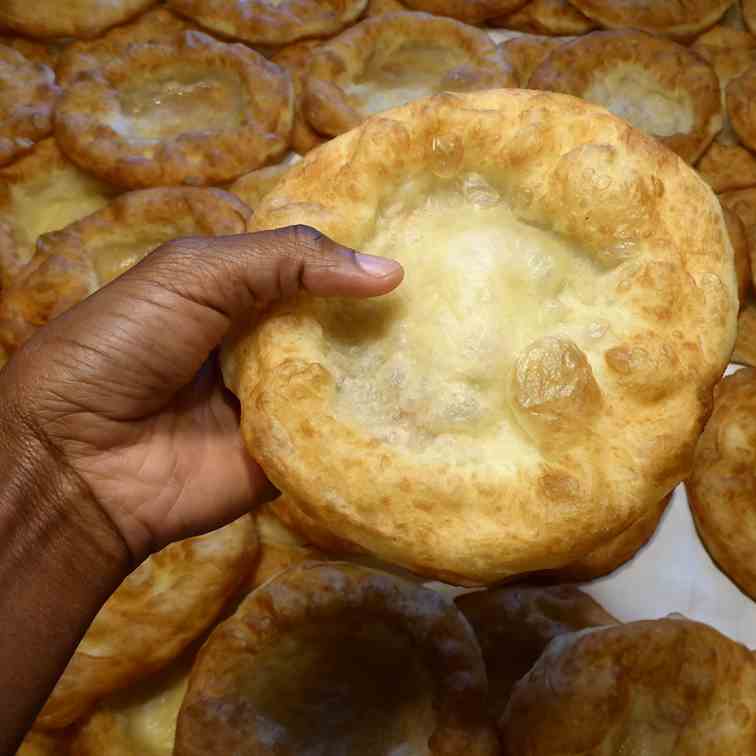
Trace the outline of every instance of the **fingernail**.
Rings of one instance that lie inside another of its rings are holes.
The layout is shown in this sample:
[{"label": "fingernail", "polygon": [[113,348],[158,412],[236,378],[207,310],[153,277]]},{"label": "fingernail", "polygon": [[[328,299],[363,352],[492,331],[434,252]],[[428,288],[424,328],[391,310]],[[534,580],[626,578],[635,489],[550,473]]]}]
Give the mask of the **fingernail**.
[{"label": "fingernail", "polygon": [[362,270],[369,275],[375,277],[385,277],[397,271],[400,267],[399,263],[393,260],[381,257],[369,255],[365,255],[360,253],[355,253],[355,261]]}]

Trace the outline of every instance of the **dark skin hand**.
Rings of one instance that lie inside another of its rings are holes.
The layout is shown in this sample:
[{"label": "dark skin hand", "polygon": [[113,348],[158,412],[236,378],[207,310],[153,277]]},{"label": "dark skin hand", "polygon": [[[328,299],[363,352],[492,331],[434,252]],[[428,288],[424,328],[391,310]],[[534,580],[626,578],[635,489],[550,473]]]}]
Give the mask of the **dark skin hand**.
[{"label": "dark skin hand", "polygon": [[170,542],[222,526],[271,495],[270,483],[242,446],[236,405],[226,392],[213,354],[234,321],[248,322],[276,301],[304,291],[316,296],[370,297],[388,293],[399,284],[404,273],[397,262],[357,255],[304,226],[227,238],[181,240],[164,245],[131,270],[37,332],[0,373],[0,615],[3,627],[0,660],[3,705],[0,709],[0,754],[13,754],[97,611],[123,578],[147,556]]}]

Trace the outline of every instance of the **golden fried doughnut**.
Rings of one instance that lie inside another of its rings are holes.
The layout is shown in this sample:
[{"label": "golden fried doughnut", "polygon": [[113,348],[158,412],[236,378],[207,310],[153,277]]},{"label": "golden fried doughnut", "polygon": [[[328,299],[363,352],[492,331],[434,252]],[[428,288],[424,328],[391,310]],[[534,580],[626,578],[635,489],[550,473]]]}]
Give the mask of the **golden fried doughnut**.
[{"label": "golden fried doughnut", "polygon": [[293,567],[249,594],[232,617],[218,626],[200,651],[178,719],[174,756],[280,753],[335,753],[381,756],[400,753],[437,755],[495,756],[500,751],[484,709],[487,689],[483,659],[471,628],[449,598],[404,579],[355,565],[311,562]]},{"label": "golden fried doughnut", "polygon": [[356,126],[369,116],[443,90],[467,91],[516,86],[516,77],[507,61],[486,33],[452,19],[408,12],[382,15],[365,20],[318,49],[312,57],[306,82],[305,109],[308,120],[320,133],[337,135]]},{"label": "golden fried doughnut", "polygon": [[526,4],[529,0],[402,0],[403,4],[411,10],[426,12],[442,16],[448,16],[469,24],[478,24],[488,20],[494,18],[517,11]]},{"label": "golden fried doughnut", "polygon": [[35,63],[45,65],[55,71],[60,57],[61,47],[59,44],[51,43],[44,43],[12,35],[8,35],[0,33],[0,45],[12,48],[25,57],[26,59]]},{"label": "golden fried doughnut", "polygon": [[37,720],[37,726],[46,729],[57,729],[67,726],[81,717],[100,699],[114,691],[121,690],[153,674],[177,657],[195,639],[210,626],[253,567],[258,545],[254,519],[245,515],[229,525],[208,534],[171,544],[141,564],[119,587],[102,608],[89,628]]},{"label": "golden fried doughnut", "polygon": [[578,36],[589,32],[596,28],[596,24],[578,10],[566,0],[531,0],[522,9],[512,14],[489,20],[489,25],[536,34],[559,36]]},{"label": "golden fried doughnut", "polygon": [[741,0],[741,4],[743,19],[747,27],[751,33],[756,34],[756,0]]},{"label": "golden fried doughnut", "polygon": [[179,659],[163,672],[100,702],[77,730],[71,749],[71,756],[172,756],[174,743],[177,718],[186,690],[193,657]]},{"label": "golden fried doughnut", "polygon": [[55,0],[42,0],[42,2],[29,2],[25,0],[5,0],[0,7],[0,27],[32,38],[51,39],[72,37],[77,38],[89,38],[97,36],[110,27],[126,22],[155,4],[158,0],[68,0],[62,5]]},{"label": "golden fried doughnut", "polygon": [[294,164],[302,158],[293,153],[288,158],[280,163],[261,168],[244,175],[238,179],[229,187],[229,191],[236,195],[252,210],[260,204],[262,200],[275,186]]},{"label": "golden fried doughnut", "polygon": [[521,87],[526,88],[533,72],[543,63],[553,50],[568,42],[574,41],[575,37],[555,37],[526,34],[519,34],[499,43],[499,47],[504,53],[517,75]]},{"label": "golden fried doughnut", "polygon": [[57,232],[42,236],[37,243],[37,250],[32,260],[18,275],[0,300],[0,344],[12,351],[27,339],[34,330],[78,302],[128,269],[161,244],[176,238],[194,235],[229,235],[243,232],[251,210],[232,194],[216,189],[176,187],[129,192],[119,197],[106,207]]},{"label": "golden fried doughnut", "polygon": [[732,126],[737,135],[744,144],[752,150],[756,150],[756,104],[753,99],[756,95],[756,64],[739,77],[732,80],[727,86],[726,94],[727,110]]},{"label": "golden fried doughnut", "polygon": [[80,166],[117,185],[129,188],[180,184],[201,185],[227,182],[285,153],[293,124],[294,98],[291,79],[285,71],[244,45],[223,43],[197,32],[186,32],[173,41],[133,45],[93,75],[75,80],[62,96],[55,114],[55,135],[63,151]]},{"label": "golden fried doughnut", "polygon": [[406,7],[398,0],[368,0],[367,8],[365,14],[367,16],[381,15],[382,14],[397,11],[406,10]]},{"label": "golden fried doughnut", "polygon": [[83,74],[97,70],[125,52],[130,45],[152,42],[158,43],[175,41],[181,33],[193,29],[189,22],[164,8],[159,7],[144,14],[131,23],[112,29],[103,36],[93,40],[73,42],[63,50],[56,70],[57,80],[64,86],[68,86],[77,78]]},{"label": "golden fried doughnut", "polygon": [[547,578],[551,581],[566,582],[582,582],[596,579],[609,574],[633,558],[654,534],[671,498],[671,493],[659,501],[657,506],[649,508],[640,518],[621,533],[602,544],[584,556],[577,559],[567,566],[537,573],[538,576]]},{"label": "golden fried doughnut", "polygon": [[504,709],[515,683],[528,672],[551,641],[558,636],[592,627],[616,624],[617,620],[609,614],[587,594],[572,586],[539,587],[522,585],[514,585],[465,594],[454,600],[471,625],[478,639],[486,666],[489,685],[489,709],[494,717],[498,717]]},{"label": "golden fried doughnut", "polygon": [[587,16],[606,28],[615,29],[630,28],[671,37],[677,39],[689,39],[715,24],[733,4],[736,0],[634,0],[570,0],[570,3]]},{"label": "golden fried doughnut", "polygon": [[251,231],[304,223],[357,250],[400,259],[407,272],[404,284],[385,298],[357,301],[306,299],[271,313],[228,345],[224,359],[225,379],[242,403],[242,425],[247,445],[275,485],[332,532],[383,559],[448,582],[486,584],[513,574],[568,565],[636,522],[686,475],[706,408],[705,396],[728,362],[735,336],[737,300],[733,255],[719,203],[703,181],[670,152],[604,110],[564,95],[516,90],[440,95],[389,112],[307,155],[258,206]]},{"label": "golden fried doughnut", "polygon": [[52,131],[52,114],[61,89],[56,85],[54,72],[45,65],[33,62],[12,48],[0,44],[0,166],[29,150],[34,144]]},{"label": "golden fried doughnut", "polygon": [[308,122],[304,110],[304,93],[306,76],[310,61],[315,50],[321,45],[320,41],[309,40],[295,43],[287,46],[276,52],[272,58],[274,62],[287,70],[292,78],[296,99],[294,122],[291,138],[291,146],[294,151],[303,155],[324,142],[325,138],[317,133]]},{"label": "golden fried doughnut", "polygon": [[20,747],[16,753],[16,756],[70,756],[76,756],[70,751],[71,739],[70,732],[65,731],[50,733],[32,729],[26,736]]},{"label": "golden fried doughnut", "polygon": [[358,19],[366,8],[367,0],[168,0],[168,6],[173,10],[193,20],[208,29],[224,36],[262,45],[284,45],[303,38],[332,36]]},{"label": "golden fried doughnut", "polygon": [[751,651],[706,625],[681,618],[671,618],[629,623],[561,636],[552,642],[529,673],[516,686],[499,722],[505,753],[535,756],[578,754],[609,756],[636,754],[687,756],[741,756],[752,752],[756,736],[756,666]]},{"label": "golden fried doughnut", "polygon": [[739,314],[737,336],[735,345],[732,356],[732,361],[744,365],[752,367],[756,367],[756,302],[751,300],[745,302]]},{"label": "golden fried doughnut", "polygon": [[270,504],[271,509],[282,522],[309,542],[316,545],[327,553],[339,555],[363,554],[365,550],[356,545],[335,535],[329,530],[327,524],[321,522],[314,516],[303,510],[292,497],[284,493]]},{"label": "golden fried doughnut", "polygon": [[712,190],[718,193],[747,188],[756,186],[756,157],[746,149],[737,145],[722,144],[715,139],[700,159],[696,166],[702,178],[711,186]]},{"label": "golden fried doughnut", "polygon": [[31,152],[11,164],[0,169],[0,278],[7,287],[19,271],[32,257],[38,237],[51,231],[58,230],[104,206],[115,196],[116,190],[82,171],[62,154],[53,139],[45,139],[34,146]]},{"label": "golden fried doughnut", "polygon": [[686,484],[691,507],[699,534],[707,549],[720,568],[745,592],[752,597],[756,597],[756,567],[753,558],[756,522],[756,394],[756,371],[749,367],[727,377],[718,385],[715,394],[714,410],[697,445],[693,472]]},{"label": "golden fried doughnut", "polygon": [[711,67],[683,46],[639,32],[614,31],[591,33],[553,51],[530,78],[529,87],[571,94],[603,106],[656,138],[689,162],[697,160],[721,128],[723,120],[718,79]]},{"label": "golden fried doughnut", "polygon": [[731,243],[733,247],[738,286],[738,294],[741,307],[745,302],[747,297],[753,286],[749,238],[744,224],[738,215],[723,204],[723,211]]}]

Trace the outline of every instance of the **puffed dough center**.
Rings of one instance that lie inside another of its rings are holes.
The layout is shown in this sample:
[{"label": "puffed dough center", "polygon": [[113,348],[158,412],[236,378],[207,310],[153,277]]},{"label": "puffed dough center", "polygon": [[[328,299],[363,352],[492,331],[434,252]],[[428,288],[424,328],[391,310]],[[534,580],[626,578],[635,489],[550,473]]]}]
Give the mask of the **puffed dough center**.
[{"label": "puffed dough center", "polygon": [[647,70],[639,67],[627,65],[618,67],[595,77],[591,84],[583,94],[583,98],[593,103],[604,106],[614,114],[624,119],[637,128],[661,137],[690,132],[693,127],[693,109],[688,97],[681,90],[673,97],[668,88],[664,88]]},{"label": "puffed dough center", "polygon": [[[400,189],[394,202],[376,218],[374,235],[361,247],[366,253],[399,259],[406,271],[405,280],[395,292],[383,298],[328,305],[321,319],[330,349],[325,360],[336,380],[335,411],[345,422],[357,421],[378,439],[463,462],[526,459],[535,453],[524,441],[512,414],[511,377],[519,355],[531,344],[550,335],[570,340],[598,363],[612,320],[611,297],[598,280],[605,271],[568,239],[520,221],[500,194],[479,174],[466,174],[452,189],[440,188],[409,209]],[[419,190],[405,187],[408,196],[424,196]]]},{"label": "puffed dough center", "polygon": [[379,622],[369,620],[350,630],[341,624],[331,627],[322,623],[311,629],[299,629],[284,636],[274,645],[261,651],[254,663],[254,674],[245,676],[246,685],[245,698],[255,703],[257,741],[275,751],[277,746],[285,753],[315,754],[326,753],[368,756],[429,756],[428,741],[436,726],[433,704],[433,683],[431,674],[418,657],[417,648],[399,632]]},{"label": "puffed dough center", "polygon": [[388,54],[377,52],[362,76],[357,81],[347,84],[344,89],[356,104],[359,111],[364,114],[375,114],[444,90],[443,82],[448,72],[464,63],[464,58],[460,51],[441,46],[407,44],[396,50],[390,50]]},{"label": "puffed dough center", "polygon": [[239,128],[242,123],[246,99],[240,82],[233,74],[190,66],[179,69],[172,67],[165,67],[119,91],[118,96],[121,108],[120,122],[115,129],[127,137],[148,140],[159,140],[193,132],[207,133]]}]

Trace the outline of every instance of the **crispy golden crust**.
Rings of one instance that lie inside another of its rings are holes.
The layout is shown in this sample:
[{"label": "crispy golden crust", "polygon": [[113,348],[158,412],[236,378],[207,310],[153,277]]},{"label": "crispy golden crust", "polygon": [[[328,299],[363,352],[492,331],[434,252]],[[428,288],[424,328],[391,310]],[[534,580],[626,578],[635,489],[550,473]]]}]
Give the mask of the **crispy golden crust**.
[{"label": "crispy golden crust", "polygon": [[489,710],[494,717],[498,717],[504,709],[516,682],[528,672],[551,641],[558,636],[592,627],[615,624],[617,620],[609,614],[587,594],[572,586],[539,587],[522,585],[516,585],[465,594],[454,600],[471,625],[478,639],[486,666],[489,685]]},{"label": "crispy golden crust", "polygon": [[272,60],[287,70],[292,78],[294,86],[296,101],[294,124],[291,137],[291,146],[294,151],[303,155],[326,141],[324,137],[316,132],[309,123],[304,112],[304,91],[306,75],[312,55],[320,46],[322,42],[310,40],[300,42],[284,47],[273,55]]},{"label": "crispy golden crust", "polygon": [[76,756],[71,751],[70,747],[71,743],[71,734],[66,731],[51,733],[44,732],[36,730],[32,730],[26,736],[15,756]]},{"label": "crispy golden crust", "polygon": [[512,13],[525,5],[529,0],[401,0],[408,9],[444,16],[448,16],[470,24],[477,24],[502,15]]},{"label": "crispy golden crust", "polygon": [[536,574],[540,578],[545,578],[552,582],[579,582],[593,580],[609,574],[632,559],[654,534],[671,498],[671,494],[660,500],[656,507],[651,507],[640,518],[621,533],[565,567],[554,570],[549,570]]},{"label": "crispy golden crust", "polygon": [[130,45],[157,42],[175,41],[181,33],[193,28],[189,22],[161,6],[144,14],[131,23],[116,27],[97,39],[86,41],[78,41],[66,46],[61,55],[56,71],[57,79],[64,87],[68,86],[77,78],[83,74],[97,70],[125,52]]},{"label": "crispy golden crust", "polygon": [[596,28],[597,24],[580,12],[566,0],[531,0],[522,9],[510,15],[499,17],[489,20],[489,25],[536,34],[559,36],[578,36],[589,32]]},{"label": "crispy golden crust", "polygon": [[531,88],[562,92],[574,95],[605,106],[637,127],[649,133],[689,162],[696,162],[722,127],[723,119],[718,78],[711,67],[684,46],[639,32],[595,32],[554,50],[528,81]]},{"label": "crispy golden crust", "polygon": [[753,49],[756,45],[756,37],[747,31],[722,24],[718,24],[699,36],[692,47],[697,51],[703,47],[709,47],[716,50],[725,49]]},{"label": "crispy golden crust", "polygon": [[100,699],[114,691],[121,690],[155,673],[175,658],[216,619],[223,607],[237,591],[246,575],[253,567],[258,545],[254,520],[247,515],[212,533],[172,544],[148,559],[125,580],[102,608],[89,628],[37,720],[37,726],[46,729],[57,729],[67,726],[81,717]]},{"label": "crispy golden crust", "polygon": [[451,19],[418,13],[400,12],[366,19],[318,49],[312,57],[306,82],[305,111],[309,122],[322,134],[337,135],[355,127],[370,115],[438,91],[467,91],[516,86],[517,80],[508,62],[485,32]]},{"label": "crispy golden crust", "polygon": [[91,76],[78,79],[66,90],[55,113],[55,133],[62,150],[76,163],[115,185],[132,188],[181,184],[200,185],[228,182],[282,155],[288,146],[294,115],[294,92],[289,74],[244,45],[221,43],[199,32],[185,32],[175,42],[135,45]]},{"label": "crispy golden crust", "polygon": [[171,9],[191,19],[208,29],[229,37],[256,44],[271,45],[284,45],[304,38],[329,36],[337,33],[358,19],[366,8],[367,0],[273,0],[181,0],[167,0]]},{"label": "crispy golden crust", "polygon": [[520,86],[526,88],[533,72],[543,63],[553,50],[568,42],[574,41],[574,37],[554,37],[526,34],[522,34],[500,42],[499,46],[512,66],[518,77]]},{"label": "crispy golden crust", "polygon": [[677,756],[741,756],[752,751],[756,734],[756,667],[750,651],[710,627],[680,617],[612,626],[561,637],[552,642],[530,672],[516,686],[499,723],[506,753],[533,756],[577,754],[616,756],[623,754],[673,754]]},{"label": "crispy golden crust", "polygon": [[70,756],[172,756],[178,713],[187,687],[193,654],[180,659],[166,670],[124,691],[110,696],[99,703],[77,730],[70,749]]},{"label": "crispy golden crust", "polygon": [[63,6],[55,0],[44,0],[40,2],[30,3],[23,0],[5,0],[0,7],[0,28],[5,28],[20,34],[34,38],[55,39],[68,37],[81,38],[95,37],[110,27],[123,23],[138,15],[156,3],[157,0],[67,0]]},{"label": "crispy golden crust", "polygon": [[712,190],[718,193],[727,192],[756,186],[756,157],[743,147],[736,145],[719,144],[715,139],[703,155],[696,166],[702,178],[711,186]]},{"label": "crispy golden crust", "polygon": [[33,255],[37,239],[40,235],[60,229],[102,207],[116,195],[116,190],[82,171],[62,154],[53,139],[45,139],[34,146],[29,154],[0,169],[0,280],[7,288]]},{"label": "crispy golden crust", "polygon": [[268,752],[303,752],[305,745],[318,752],[327,743],[331,752],[356,753],[416,752],[427,743],[429,756],[462,754],[478,756],[498,754],[498,745],[483,709],[487,682],[482,658],[471,628],[449,599],[411,582],[367,568],[337,563],[306,563],[289,569],[248,596],[234,615],[216,628],[199,654],[179,716],[175,756]]},{"label": "crispy golden crust", "polygon": [[744,365],[752,367],[756,367],[756,302],[751,300],[744,303],[738,318],[738,323],[737,336],[732,356],[732,361]]},{"label": "crispy golden crust", "polygon": [[33,62],[14,49],[0,45],[0,165],[7,163],[14,158],[30,150],[35,143],[52,132],[52,114],[61,89],[56,85],[54,72],[45,65]]},{"label": "crispy golden crust", "polygon": [[756,567],[752,557],[755,543],[756,513],[756,403],[756,371],[747,368],[725,378],[716,389],[714,411],[697,445],[693,472],[686,484],[691,507],[699,534],[707,549],[720,568],[745,592],[752,597],[756,597]]},{"label": "crispy golden crust", "polygon": [[[737,301],[733,255],[719,203],[704,182],[673,154],[602,109],[562,95],[510,90],[468,95],[444,94],[394,110],[323,146],[295,166],[255,212],[251,231],[304,222],[352,248],[397,257],[411,267],[404,283],[390,297],[359,303],[302,300],[270,315],[226,349],[224,370],[227,383],[242,401],[242,429],[248,446],[275,484],[334,533],[390,562],[455,583],[488,583],[518,573],[568,565],[639,519],[687,475],[694,444],[708,409],[706,396],[728,362],[735,336]],[[522,244],[550,250],[548,261],[564,273],[577,300],[590,302],[588,311],[556,303],[560,325],[574,317],[574,337],[557,336],[548,318],[533,331],[529,307],[541,307],[552,295],[528,273],[507,284],[514,260],[499,270],[482,249],[501,244],[496,230],[484,229],[481,241],[464,242],[486,223],[524,235]],[[474,277],[461,286],[452,261],[462,254]],[[534,226],[556,235],[530,239]],[[506,334],[491,324],[508,322]]]},{"label": "crispy golden crust", "polygon": [[30,61],[44,65],[55,71],[59,60],[62,48],[62,44],[50,43],[44,43],[13,35],[0,34],[0,45],[12,48],[21,54]]},{"label": "crispy golden crust", "polygon": [[737,214],[723,204],[723,211],[731,243],[733,247],[738,285],[738,295],[741,306],[745,303],[746,299],[753,287],[751,263],[751,253],[749,239],[745,225]]},{"label": "crispy golden crust", "polygon": [[36,253],[29,264],[18,274],[0,301],[0,344],[12,351],[27,339],[36,329],[81,300],[133,265],[161,244],[176,238],[193,235],[229,235],[243,232],[251,211],[232,194],[216,189],[186,188],[167,188],[140,191],[124,194],[99,211],[59,231],[44,236],[38,240]]},{"label": "crispy golden crust", "polygon": [[754,34],[756,34],[756,0],[741,0],[741,5],[743,18],[748,29]]},{"label": "crispy golden crust", "polygon": [[406,10],[406,7],[398,0],[368,0],[368,4],[365,12],[365,16],[372,16],[397,11]]},{"label": "crispy golden crust", "polygon": [[279,163],[261,168],[244,175],[238,179],[229,187],[229,191],[236,195],[250,208],[254,210],[290,169],[299,160],[299,156],[293,155],[286,160]]},{"label": "crispy golden crust", "polygon": [[572,5],[604,27],[612,29],[630,28],[663,35],[678,39],[688,39],[700,33],[715,24],[733,4],[734,0],[667,0],[660,2],[645,0],[570,0]]},{"label": "crispy golden crust", "polygon": [[734,79],[727,85],[726,96],[727,109],[731,123],[737,135],[744,144],[752,150],[756,149],[756,104],[753,99],[756,95],[756,64],[742,75]]},{"label": "crispy golden crust", "polygon": [[752,272],[756,267],[756,187],[737,191],[727,192],[720,195],[722,205],[735,213],[740,219],[743,225],[748,243]]}]

